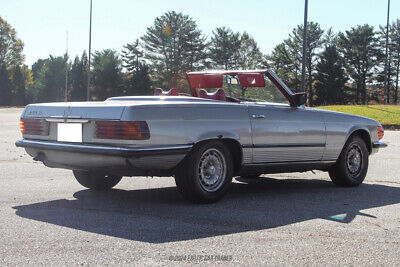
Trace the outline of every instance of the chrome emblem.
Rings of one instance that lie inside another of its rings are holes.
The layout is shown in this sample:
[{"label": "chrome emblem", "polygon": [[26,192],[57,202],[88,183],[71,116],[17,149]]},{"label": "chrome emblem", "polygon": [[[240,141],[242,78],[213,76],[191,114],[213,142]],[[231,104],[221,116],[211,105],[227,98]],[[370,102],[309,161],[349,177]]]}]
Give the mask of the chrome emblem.
[{"label": "chrome emblem", "polygon": [[67,107],[64,111],[63,115],[64,117],[68,117],[71,113],[72,112],[72,108],[71,107]]}]

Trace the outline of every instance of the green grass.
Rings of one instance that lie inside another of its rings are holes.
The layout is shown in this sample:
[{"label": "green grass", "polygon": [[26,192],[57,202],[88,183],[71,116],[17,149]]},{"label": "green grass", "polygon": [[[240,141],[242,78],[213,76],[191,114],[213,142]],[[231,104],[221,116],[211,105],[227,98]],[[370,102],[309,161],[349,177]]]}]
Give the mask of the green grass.
[{"label": "green grass", "polygon": [[329,110],[358,115],[366,117],[377,120],[383,125],[400,125],[400,105],[336,105],[332,106],[321,106],[316,108]]}]

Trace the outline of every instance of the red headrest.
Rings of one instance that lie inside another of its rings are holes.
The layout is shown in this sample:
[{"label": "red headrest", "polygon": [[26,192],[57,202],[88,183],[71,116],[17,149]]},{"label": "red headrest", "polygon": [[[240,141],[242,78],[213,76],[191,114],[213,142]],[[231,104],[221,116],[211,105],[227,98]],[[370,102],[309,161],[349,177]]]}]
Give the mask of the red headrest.
[{"label": "red headrest", "polygon": [[164,96],[179,96],[179,90],[176,88],[172,88],[168,91],[164,91],[160,88],[156,88],[154,92],[154,95],[157,96],[159,95]]},{"label": "red headrest", "polygon": [[223,78],[222,74],[188,74],[189,81],[193,96],[198,96],[197,94],[197,90],[195,89],[206,88],[204,89],[213,88],[221,88],[223,85]]},{"label": "red headrest", "polygon": [[198,97],[201,98],[217,100],[222,101],[226,101],[226,96],[225,91],[221,88],[216,91],[217,92],[211,93],[207,93],[207,91],[203,89],[200,89],[198,92]]}]

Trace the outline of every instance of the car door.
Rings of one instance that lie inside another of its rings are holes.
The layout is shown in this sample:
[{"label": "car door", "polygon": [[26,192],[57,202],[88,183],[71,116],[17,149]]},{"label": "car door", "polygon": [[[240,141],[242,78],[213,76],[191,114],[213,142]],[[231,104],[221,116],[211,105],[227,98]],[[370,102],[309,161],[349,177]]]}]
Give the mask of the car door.
[{"label": "car door", "polygon": [[326,139],[325,127],[325,123],[321,114],[312,110],[301,107],[292,107],[288,105],[261,103],[249,104],[249,114],[251,122],[253,147],[253,163],[299,162],[310,161],[317,161],[321,160],[324,152]]}]

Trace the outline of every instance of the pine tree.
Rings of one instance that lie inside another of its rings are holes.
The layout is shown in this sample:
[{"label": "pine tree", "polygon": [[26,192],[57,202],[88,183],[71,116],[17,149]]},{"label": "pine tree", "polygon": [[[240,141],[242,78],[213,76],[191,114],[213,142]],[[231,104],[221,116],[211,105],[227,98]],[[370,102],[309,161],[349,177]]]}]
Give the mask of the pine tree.
[{"label": "pine tree", "polygon": [[51,102],[60,101],[64,100],[65,96],[65,83],[66,67],[69,68],[69,64],[67,64],[68,59],[65,54],[63,57],[59,56],[57,57],[51,56],[47,59],[44,62],[39,68],[35,70],[37,77],[34,84],[33,89],[33,98],[35,102]]},{"label": "pine tree", "polygon": [[150,95],[152,94],[151,87],[151,81],[149,75],[149,67],[144,63],[140,63],[138,69],[134,71],[127,77],[126,82],[125,90],[124,94],[127,95]]},{"label": "pine tree", "polygon": [[32,64],[31,69],[33,77],[33,80],[37,80],[39,76],[39,73],[44,66],[48,60],[49,59],[38,59],[37,61]]},{"label": "pine tree", "polygon": [[17,66],[13,68],[12,73],[11,85],[13,89],[13,101],[12,101],[14,105],[21,106],[26,104],[26,87],[25,80],[22,73],[21,67]]},{"label": "pine tree", "polygon": [[[324,41],[322,37],[324,32],[320,27],[319,23],[309,22],[307,25],[307,36],[306,59],[306,69],[308,74],[306,78],[308,97],[308,101],[309,105],[313,105],[313,85],[315,69],[319,51],[322,47]],[[299,67],[301,67],[301,63],[302,56],[301,52],[303,47],[303,36],[304,34],[303,29],[303,25],[300,25],[293,29],[289,37],[285,42],[287,46],[288,46],[294,60]]]},{"label": "pine tree", "polygon": [[124,95],[146,95],[151,94],[151,83],[149,75],[149,68],[146,63],[144,59],[144,52],[140,48],[140,42],[138,38],[134,43],[125,45],[122,54],[123,66],[127,71],[126,76],[124,82]]},{"label": "pine tree", "polygon": [[32,71],[25,65],[23,65],[21,69],[22,75],[24,80],[25,88],[25,100],[24,104],[31,103],[33,102],[33,86],[34,84]]},{"label": "pine tree", "polygon": [[394,101],[393,99],[394,104],[398,104],[399,92],[400,66],[400,19],[397,19],[396,21],[392,23],[390,30],[390,36],[391,44],[392,50],[391,48],[392,54],[391,54],[393,66],[394,82],[394,97],[393,95]]},{"label": "pine tree", "polygon": [[316,79],[316,100],[315,104],[319,105],[323,105],[344,104],[345,98],[345,84],[347,81],[344,71],[343,61],[336,49],[335,45],[327,45],[321,55],[318,63],[316,67],[317,72],[315,77]]},{"label": "pine tree", "polygon": [[158,86],[176,87],[181,79],[185,79],[185,72],[194,68],[199,62],[204,52],[204,46],[200,44],[204,44],[205,40],[193,19],[186,15],[172,11],[166,13],[160,17],[156,18],[152,26],[147,28],[146,34],[141,38],[144,42],[145,58],[151,62],[150,66],[152,69],[153,77]]},{"label": "pine tree", "polygon": [[265,67],[266,64],[264,56],[261,52],[256,41],[246,32],[243,32],[243,33],[240,38],[240,47],[238,52],[239,56],[238,63],[238,67],[241,69],[247,70],[252,69],[257,69]]},{"label": "pine tree", "polygon": [[269,66],[273,69],[282,80],[284,80],[287,85],[293,90],[297,92],[300,90],[300,70],[301,64],[297,56],[292,53],[287,45],[285,41],[275,46],[270,55],[267,57]]},{"label": "pine tree", "polygon": [[202,36],[201,31],[197,29],[197,25],[194,21],[190,21],[191,27],[190,25],[191,30],[187,32],[186,39],[185,52],[186,56],[185,65],[185,70],[190,71],[200,70],[207,66],[207,60],[206,45],[207,47],[206,37]]},{"label": "pine tree", "polygon": [[2,64],[0,68],[0,106],[9,106],[12,104],[11,101],[11,89],[9,75],[7,68],[5,64]]},{"label": "pine tree", "polygon": [[239,33],[234,33],[231,29],[224,27],[220,27],[213,31],[213,36],[211,37],[210,50],[210,57],[215,68],[222,68],[226,70],[230,69],[234,69],[238,67],[239,56],[239,52],[241,44],[240,35]]},{"label": "pine tree", "polygon": [[87,73],[88,61],[86,53],[84,51],[80,59],[77,55],[75,58],[71,68],[71,84],[70,99],[73,101],[83,101],[86,99],[87,89]]},{"label": "pine tree", "polygon": [[122,62],[118,54],[115,50],[107,49],[100,51],[96,51],[93,56],[93,68],[92,73],[94,90],[93,95],[97,100],[104,100],[109,97],[113,96],[117,96],[122,94]]},{"label": "pine tree", "polygon": [[144,54],[142,51],[141,52],[139,39],[136,39],[134,43],[124,45],[124,50],[122,51],[122,55],[123,67],[126,68],[128,73],[131,74],[139,69],[141,63],[143,63],[143,58]]},{"label": "pine tree", "polygon": [[346,60],[346,67],[348,75],[355,81],[355,103],[367,104],[367,85],[373,77],[373,70],[377,68],[382,56],[382,54],[378,47],[377,38],[373,27],[366,24],[365,25],[354,27],[344,33],[339,33],[338,38],[338,45],[341,53]]}]

